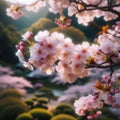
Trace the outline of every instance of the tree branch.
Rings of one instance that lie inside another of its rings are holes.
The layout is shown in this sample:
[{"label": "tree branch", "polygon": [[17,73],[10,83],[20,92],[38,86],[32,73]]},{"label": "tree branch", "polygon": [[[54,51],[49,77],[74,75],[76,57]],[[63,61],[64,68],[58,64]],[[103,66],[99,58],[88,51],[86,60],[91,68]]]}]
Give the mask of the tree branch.
[{"label": "tree branch", "polygon": [[75,3],[77,7],[79,5],[83,6],[83,9],[79,9],[79,7],[75,8],[78,10],[74,15],[84,11],[87,11],[98,10],[111,12],[119,16],[120,16],[120,12],[112,8],[119,7],[120,7],[120,4],[115,4],[113,1],[112,4],[109,4],[105,6],[100,6],[100,5],[102,2],[102,0],[101,0],[96,4],[87,4],[84,2],[82,1],[84,0],[70,0],[70,3]]}]

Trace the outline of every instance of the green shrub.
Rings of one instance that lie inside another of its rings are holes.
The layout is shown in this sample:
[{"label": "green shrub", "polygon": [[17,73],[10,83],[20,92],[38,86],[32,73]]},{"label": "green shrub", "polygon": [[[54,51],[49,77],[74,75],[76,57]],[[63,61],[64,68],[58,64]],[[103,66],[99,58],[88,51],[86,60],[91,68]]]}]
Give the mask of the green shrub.
[{"label": "green shrub", "polygon": [[26,105],[27,104],[29,107],[29,108],[33,108],[34,101],[30,99],[28,99],[24,101]]},{"label": "green shrub", "polygon": [[40,97],[42,98],[38,98],[37,101],[37,105],[36,103],[35,108],[41,108],[48,109],[47,105],[48,101],[48,99],[46,98]]},{"label": "green shrub", "polygon": [[31,30],[32,28],[32,31],[36,33],[40,30],[48,30],[55,27],[55,23],[51,20],[47,18],[40,18],[38,21],[33,24],[32,25],[29,29]]},{"label": "green shrub", "polygon": [[68,114],[74,116],[75,116],[75,113],[73,109],[69,104],[65,103],[60,103],[62,104],[59,104],[56,108],[54,112],[54,115],[63,114]]},{"label": "green shrub", "polygon": [[[26,111],[27,107],[27,105],[20,99],[13,97],[7,97],[0,100],[0,112],[5,108],[9,107],[7,106],[19,105],[20,105],[22,109],[23,107]],[[18,106],[16,106],[16,107],[17,107]]]},{"label": "green shrub", "polygon": [[70,115],[65,114],[62,114],[54,116],[51,120],[78,120],[76,118]]},{"label": "green shrub", "polygon": [[23,113],[19,115],[16,120],[33,120],[33,118],[31,114],[27,113]]},{"label": "green shrub", "polygon": [[23,96],[18,90],[14,89],[5,89],[7,90],[3,90],[0,94],[0,99],[6,97],[10,97],[8,96],[13,97],[21,98]]},{"label": "green shrub", "polygon": [[41,103],[46,104],[48,103],[48,99],[43,97],[39,98],[36,100]]},{"label": "green shrub", "polygon": [[40,108],[35,108],[29,111],[29,112],[35,119],[42,120],[50,120],[52,117],[52,113],[50,111]]},{"label": "green shrub", "polygon": [[18,115],[22,113],[27,111],[28,110],[28,106],[21,100],[21,95],[22,97],[21,92],[20,94],[17,90],[13,89],[9,89],[2,91],[0,94],[0,120],[9,120],[7,119],[11,120],[15,120]]},{"label": "green shrub", "polygon": [[37,97],[34,97],[30,98],[30,100],[35,101],[37,100]]},{"label": "green shrub", "polygon": [[69,104],[65,103],[60,103],[56,108],[56,109],[62,110],[66,108],[71,108],[71,106]]},{"label": "green shrub", "polygon": [[48,109],[47,105],[44,105],[40,103],[38,103],[33,107],[36,108]]},{"label": "green shrub", "polygon": [[46,98],[38,98],[34,99],[34,100],[30,98],[30,99],[25,100],[25,102],[29,107],[30,109],[35,108],[41,108],[48,109],[47,105],[48,101],[48,99]]},{"label": "green shrub", "polygon": [[75,111],[71,108],[66,108],[64,111],[65,114],[69,114],[70,115],[75,116]]},{"label": "green shrub", "polygon": [[21,106],[21,104],[15,104],[13,105],[9,105],[4,108],[0,111],[0,120],[15,120],[18,115],[26,111],[26,106]]},{"label": "green shrub", "polygon": [[38,94],[37,92],[35,96],[40,97],[40,98],[43,97],[48,99],[49,100],[57,98],[56,97],[51,89],[47,87],[45,87],[41,88],[39,91],[38,89]]}]

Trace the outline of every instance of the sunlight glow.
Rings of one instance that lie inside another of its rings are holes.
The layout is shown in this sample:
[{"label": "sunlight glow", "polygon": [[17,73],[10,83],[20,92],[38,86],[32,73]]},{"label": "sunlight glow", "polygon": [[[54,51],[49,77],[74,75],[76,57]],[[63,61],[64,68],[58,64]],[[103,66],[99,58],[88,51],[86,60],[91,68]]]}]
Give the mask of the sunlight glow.
[{"label": "sunlight glow", "polygon": [[23,5],[29,5],[37,1],[38,0],[5,0],[13,3],[25,4]]}]

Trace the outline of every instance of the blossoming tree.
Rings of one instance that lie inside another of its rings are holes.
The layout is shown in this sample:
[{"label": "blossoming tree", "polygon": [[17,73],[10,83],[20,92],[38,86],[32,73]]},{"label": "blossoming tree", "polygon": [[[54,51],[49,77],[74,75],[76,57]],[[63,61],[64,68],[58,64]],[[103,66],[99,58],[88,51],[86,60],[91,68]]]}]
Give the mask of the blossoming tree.
[{"label": "blossoming tree", "polygon": [[[39,68],[40,70],[50,74],[53,72],[57,72],[63,81],[67,81],[67,82],[71,83],[75,82],[77,78],[82,78],[90,75],[92,70],[95,68],[102,69],[107,69],[108,73],[102,76],[100,80],[98,80],[95,86],[94,94],[82,97],[75,101],[74,105],[77,114],[81,116],[86,116],[90,120],[98,117],[101,113],[100,109],[102,108],[104,104],[110,105],[117,108],[120,108],[120,48],[120,22],[117,20],[116,24],[110,27],[106,26],[101,27],[97,38],[95,39],[93,44],[86,42],[81,43],[83,44],[74,44],[70,38],[66,38],[63,34],[56,32],[50,33],[48,30],[40,31],[34,36],[32,32],[28,31],[22,35],[22,39],[20,43],[16,46],[17,50],[16,54],[23,65],[31,70],[35,68]],[[55,23],[60,27],[65,28],[71,24],[71,19],[64,16],[63,12],[66,8],[68,11],[68,17],[75,16],[78,20],[78,24],[82,24],[88,26],[92,20],[94,22],[94,18],[98,18],[102,17],[106,21],[112,20],[120,17],[120,0],[31,0],[27,1],[23,0],[6,0],[13,3],[7,10],[7,15],[12,17],[13,19],[17,19],[25,13],[21,9],[26,9],[27,11],[31,11],[38,12],[39,9],[49,4],[49,11],[55,14],[58,13],[60,16],[60,18],[55,18]]]}]

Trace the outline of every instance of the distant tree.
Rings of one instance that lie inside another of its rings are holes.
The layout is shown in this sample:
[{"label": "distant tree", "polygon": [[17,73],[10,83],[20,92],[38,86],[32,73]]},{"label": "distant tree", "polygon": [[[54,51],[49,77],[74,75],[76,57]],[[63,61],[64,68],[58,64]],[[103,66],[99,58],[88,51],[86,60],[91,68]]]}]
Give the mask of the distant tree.
[{"label": "distant tree", "polygon": [[13,63],[17,62],[17,59],[15,55],[15,49],[16,51],[15,46],[18,41],[20,37],[19,31],[18,33],[16,29],[13,25],[6,26],[8,27],[5,28],[1,23],[0,28],[1,28],[0,32],[1,30],[0,35],[0,56],[1,60],[5,61],[9,63]]},{"label": "distant tree", "polygon": [[51,89],[46,87],[41,88],[38,92],[37,94],[36,92],[36,96],[39,97],[43,97],[48,98],[49,102],[51,99],[56,99],[56,97]]},{"label": "distant tree", "polygon": [[48,101],[48,99],[46,98],[41,97],[39,98],[36,97],[36,99],[30,98],[26,100],[25,99],[25,103],[29,106],[29,109],[38,108],[48,109],[47,105]]},{"label": "distant tree", "polygon": [[29,29],[36,33],[37,32],[40,30],[50,30],[52,28],[56,27],[55,23],[53,23],[55,22],[47,18],[42,18],[40,19],[36,22],[33,24],[32,25]]}]

